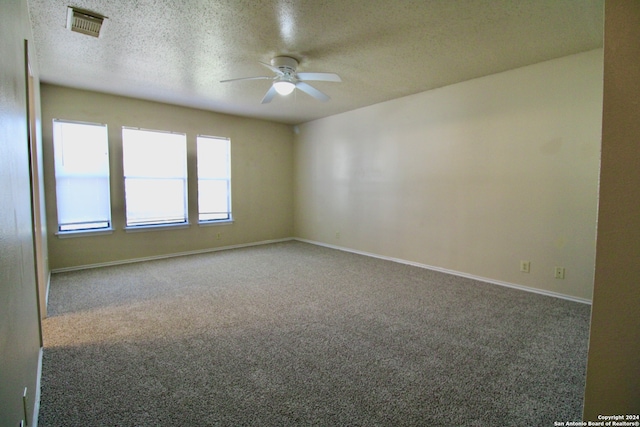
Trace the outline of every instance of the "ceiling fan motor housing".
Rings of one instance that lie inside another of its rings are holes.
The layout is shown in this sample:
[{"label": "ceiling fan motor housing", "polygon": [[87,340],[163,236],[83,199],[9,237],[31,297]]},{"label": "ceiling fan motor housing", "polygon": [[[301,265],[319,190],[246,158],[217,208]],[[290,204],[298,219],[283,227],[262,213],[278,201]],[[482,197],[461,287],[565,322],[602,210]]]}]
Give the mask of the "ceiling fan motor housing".
[{"label": "ceiling fan motor housing", "polygon": [[293,58],[285,56],[274,57],[271,61],[271,65],[279,69],[286,74],[291,74],[295,73],[298,65],[298,61]]}]

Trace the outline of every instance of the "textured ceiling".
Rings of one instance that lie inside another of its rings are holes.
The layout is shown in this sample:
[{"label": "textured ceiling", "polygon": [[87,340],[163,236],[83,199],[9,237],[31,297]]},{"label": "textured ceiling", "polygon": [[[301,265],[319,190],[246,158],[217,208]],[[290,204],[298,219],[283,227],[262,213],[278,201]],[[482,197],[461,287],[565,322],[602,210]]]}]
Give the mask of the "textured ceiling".
[{"label": "textured ceiling", "polygon": [[[29,0],[41,81],[50,83],[295,124],[478,77],[600,47],[603,41],[603,0],[211,0],[74,0]],[[287,97],[277,97],[269,104],[259,104],[270,84],[269,80],[260,80],[220,83],[224,79],[272,74],[257,61],[267,62],[276,55],[290,55],[301,61],[297,71],[336,72],[342,77],[343,83],[313,82],[314,86],[333,98],[324,104],[299,91]],[[66,15],[69,4],[108,16],[99,39],[66,30]]]}]

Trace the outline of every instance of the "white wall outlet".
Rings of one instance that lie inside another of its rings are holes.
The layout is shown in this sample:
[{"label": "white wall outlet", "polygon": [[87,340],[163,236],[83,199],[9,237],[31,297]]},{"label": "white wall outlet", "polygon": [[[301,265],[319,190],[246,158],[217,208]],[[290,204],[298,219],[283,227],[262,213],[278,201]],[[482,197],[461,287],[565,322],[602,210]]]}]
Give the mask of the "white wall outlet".
[{"label": "white wall outlet", "polygon": [[563,267],[555,267],[555,272],[554,277],[557,279],[564,279],[565,277],[565,268]]},{"label": "white wall outlet", "polygon": [[335,233],[336,239],[340,239],[340,232],[337,232]]},{"label": "white wall outlet", "polygon": [[524,273],[530,273],[530,261],[522,260],[520,262],[520,271]]}]

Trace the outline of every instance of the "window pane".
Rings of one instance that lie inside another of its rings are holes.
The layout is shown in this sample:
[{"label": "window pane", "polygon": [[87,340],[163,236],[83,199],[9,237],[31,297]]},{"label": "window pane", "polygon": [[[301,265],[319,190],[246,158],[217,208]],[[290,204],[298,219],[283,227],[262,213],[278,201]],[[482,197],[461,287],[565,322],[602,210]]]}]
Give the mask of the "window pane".
[{"label": "window pane", "polygon": [[167,177],[186,177],[186,138],[184,134],[178,134],[123,128],[124,157],[123,164],[125,176],[154,177],[158,178]]},{"label": "window pane", "polygon": [[104,228],[110,228],[110,199],[108,146],[107,129],[106,125],[68,122],[53,120],[54,140],[54,154],[58,224],[58,231],[73,231]]},{"label": "window pane", "polygon": [[228,156],[229,140],[225,139],[209,138],[200,136],[198,139],[198,175],[199,179],[208,178],[228,178],[229,174],[229,161]]},{"label": "window pane", "polygon": [[197,136],[198,199],[199,221],[231,220],[230,167],[230,144],[229,139],[203,136]]},{"label": "window pane", "polygon": [[199,180],[199,206],[200,220],[223,219],[229,219],[230,212],[229,205],[228,182],[225,180]]},{"label": "window pane", "polygon": [[96,222],[109,222],[108,211],[108,202],[105,207],[105,201],[109,201],[109,185],[108,178],[90,177],[85,178],[69,177],[58,177],[56,187],[58,203],[58,217],[63,219],[60,222],[60,226],[73,224],[78,224]]},{"label": "window pane", "polygon": [[147,179],[125,178],[125,191],[127,195],[127,226],[182,222],[186,221],[184,205],[185,196],[185,184],[183,180],[177,179]]},{"label": "window pane", "polygon": [[162,132],[123,128],[123,164],[125,180],[126,218],[126,226],[154,225],[187,222],[187,179],[186,156],[186,136],[182,134],[175,134]]}]

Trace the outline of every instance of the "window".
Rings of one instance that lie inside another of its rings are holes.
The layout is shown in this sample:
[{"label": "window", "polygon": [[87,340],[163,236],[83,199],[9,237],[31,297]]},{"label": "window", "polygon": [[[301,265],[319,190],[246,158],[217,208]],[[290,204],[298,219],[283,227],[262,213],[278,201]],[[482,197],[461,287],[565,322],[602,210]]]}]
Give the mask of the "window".
[{"label": "window", "polygon": [[123,128],[123,164],[125,184],[126,226],[131,227],[155,225],[187,224],[187,169],[186,134],[128,128]]},{"label": "window", "polygon": [[198,200],[199,222],[205,222],[231,220],[231,197],[230,174],[230,139],[199,135],[197,139],[197,162],[198,184]]},{"label": "window", "polygon": [[107,126],[102,124],[72,122],[59,120],[53,120],[54,156],[58,226],[58,232],[68,232],[107,229],[111,229],[109,171],[108,142]]}]

